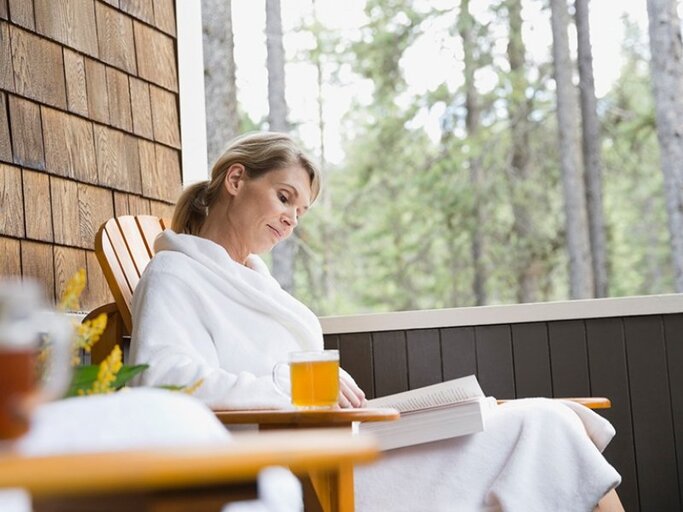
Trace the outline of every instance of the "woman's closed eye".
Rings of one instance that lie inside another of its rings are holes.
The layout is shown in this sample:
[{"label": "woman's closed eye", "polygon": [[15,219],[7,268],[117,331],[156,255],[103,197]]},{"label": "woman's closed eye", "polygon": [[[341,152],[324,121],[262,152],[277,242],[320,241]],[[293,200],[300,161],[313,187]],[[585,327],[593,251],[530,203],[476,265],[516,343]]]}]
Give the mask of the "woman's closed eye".
[{"label": "woman's closed eye", "polygon": [[278,193],[278,198],[283,204],[287,204],[289,201],[289,199],[287,195],[282,193]]}]

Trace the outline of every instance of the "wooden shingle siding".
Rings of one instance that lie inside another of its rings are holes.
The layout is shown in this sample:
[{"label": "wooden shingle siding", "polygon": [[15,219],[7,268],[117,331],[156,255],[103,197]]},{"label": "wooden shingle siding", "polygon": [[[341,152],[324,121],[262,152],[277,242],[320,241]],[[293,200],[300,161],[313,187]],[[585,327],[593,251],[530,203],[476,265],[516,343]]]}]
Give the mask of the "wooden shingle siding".
[{"label": "wooden shingle siding", "polygon": [[1,270],[5,273],[29,275],[40,278],[50,295],[61,293],[71,273],[86,265],[89,282],[81,298],[81,307],[90,309],[112,300],[93,253],[94,234],[102,222],[116,214],[152,214],[170,218],[181,184],[175,21],[173,1],[127,0],[0,0],[0,163],[0,191],[3,213],[0,223]]},{"label": "wooden shingle siding", "polygon": [[23,170],[23,184],[25,208],[26,238],[34,240],[38,240],[46,242],[54,242],[52,219],[51,197],[50,190],[50,178],[47,173],[27,170]]},{"label": "wooden shingle siding", "polygon": [[10,40],[9,25],[4,22],[0,22],[0,88],[6,91],[13,92],[14,90],[14,75],[12,61],[12,57]]},{"label": "wooden shingle siding", "polygon": [[593,396],[606,396],[612,401],[612,408],[598,411],[615,426],[617,434],[605,451],[605,456],[623,477],[618,492],[626,510],[632,512],[658,510],[681,510],[680,492],[683,488],[683,322],[683,312],[657,315],[540,321],[512,324],[480,325],[356,333],[325,331],[325,347],[332,348],[338,346],[343,367],[353,375],[370,398],[398,392],[412,387],[423,379],[425,385],[438,375],[444,380],[475,373],[485,392],[498,398]]},{"label": "wooden shingle siding", "polygon": [[139,68],[139,76],[150,82],[154,83],[174,92],[178,91],[177,69],[174,42],[172,38],[140,22],[134,21],[134,29],[136,45],[137,60]]},{"label": "wooden shingle siding", "polygon": [[15,26],[10,26],[10,33],[11,48],[15,90],[17,94],[63,109],[66,109],[66,94],[62,48],[57,44],[37,36]]},{"label": "wooden shingle siding", "polygon": [[135,54],[135,45],[133,35],[133,20],[125,14],[97,1],[96,11],[99,45],[101,49],[100,57],[104,62],[121,69],[131,74],[136,74],[137,68]]},{"label": "wooden shingle siding", "polygon": [[36,278],[42,283],[47,293],[51,296],[54,294],[55,279],[54,272],[54,263],[53,246],[49,244],[37,242],[33,242],[28,240],[21,241],[21,256],[23,264],[22,276]]},{"label": "wooden shingle siding", "polygon": [[8,102],[8,98],[4,93],[0,92],[0,161],[8,162],[12,162],[13,160],[10,136],[9,127]]},{"label": "wooden shingle siding", "polygon": [[130,89],[128,80],[128,76],[124,73],[112,67],[106,67],[107,90],[110,116],[110,124],[125,131],[131,132],[133,127],[131,106]]},{"label": "wooden shingle siding", "polygon": [[97,162],[95,156],[95,147],[91,123],[77,116],[46,107],[41,108],[45,149],[46,167],[55,174],[90,183],[96,183],[98,178]]},{"label": "wooden shingle siding", "polygon": [[178,108],[176,100],[176,95],[163,89],[152,85],[150,88],[150,93],[152,109],[153,131],[155,140],[165,144],[176,148],[180,148],[179,118],[178,113]]},{"label": "wooden shingle siding", "polygon": [[85,117],[89,115],[88,108],[88,104],[84,56],[65,48],[64,51],[64,61],[67,95],[67,102],[69,111],[79,114]]},{"label": "wooden shingle siding", "polygon": [[9,95],[9,104],[10,124],[12,133],[13,159],[16,164],[37,169],[45,169],[45,157],[44,152],[40,108],[38,104],[14,95]]},{"label": "wooden shingle siding", "polygon": [[18,167],[0,164],[0,203],[2,206],[2,215],[0,215],[0,235],[7,235],[23,238],[25,234],[24,227],[23,197],[21,171]]},{"label": "wooden shingle siding", "polygon": [[25,0],[9,0],[9,8],[12,22],[23,27],[33,30],[35,27],[34,17],[33,2]]},{"label": "wooden shingle siding", "polygon": [[0,276],[13,276],[21,274],[21,250],[20,241],[17,239],[5,237],[0,234],[0,253],[2,256],[0,259]]},{"label": "wooden shingle siding", "polygon": [[134,133],[148,139],[153,139],[154,136],[153,131],[150,93],[150,88],[149,84],[141,80],[131,77],[130,80],[130,90],[133,124],[133,129]]}]

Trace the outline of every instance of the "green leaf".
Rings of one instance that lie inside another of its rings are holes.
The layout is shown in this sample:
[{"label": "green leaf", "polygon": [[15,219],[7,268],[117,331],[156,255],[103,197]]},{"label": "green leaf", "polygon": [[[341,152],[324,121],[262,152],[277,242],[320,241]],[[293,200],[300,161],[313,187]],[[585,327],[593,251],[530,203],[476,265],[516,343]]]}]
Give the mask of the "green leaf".
[{"label": "green leaf", "polygon": [[[85,365],[74,368],[74,373],[70,388],[66,395],[68,397],[77,396],[80,390],[86,391],[90,389],[97,378],[99,367],[98,365]],[[134,377],[147,369],[149,365],[144,364],[140,365],[124,365],[117,374],[116,379],[113,384],[113,387],[118,390]]]}]

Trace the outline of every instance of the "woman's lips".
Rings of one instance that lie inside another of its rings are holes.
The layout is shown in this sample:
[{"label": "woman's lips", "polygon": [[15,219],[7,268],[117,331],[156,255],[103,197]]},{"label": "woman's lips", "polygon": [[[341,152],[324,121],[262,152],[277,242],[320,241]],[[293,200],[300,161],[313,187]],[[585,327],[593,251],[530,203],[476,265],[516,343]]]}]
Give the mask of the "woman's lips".
[{"label": "woman's lips", "polygon": [[267,225],[279,240],[280,238],[281,240],[282,236],[281,232],[272,226],[271,225]]}]

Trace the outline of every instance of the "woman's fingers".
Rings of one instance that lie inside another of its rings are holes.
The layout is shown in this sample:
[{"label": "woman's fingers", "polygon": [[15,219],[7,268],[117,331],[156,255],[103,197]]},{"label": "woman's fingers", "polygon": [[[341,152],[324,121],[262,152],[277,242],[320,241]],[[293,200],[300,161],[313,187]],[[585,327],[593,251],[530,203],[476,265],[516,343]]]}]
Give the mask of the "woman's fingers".
[{"label": "woman's fingers", "polygon": [[355,383],[344,378],[340,378],[340,388],[339,403],[342,408],[356,407],[356,408],[365,406],[366,402],[364,393]]}]

